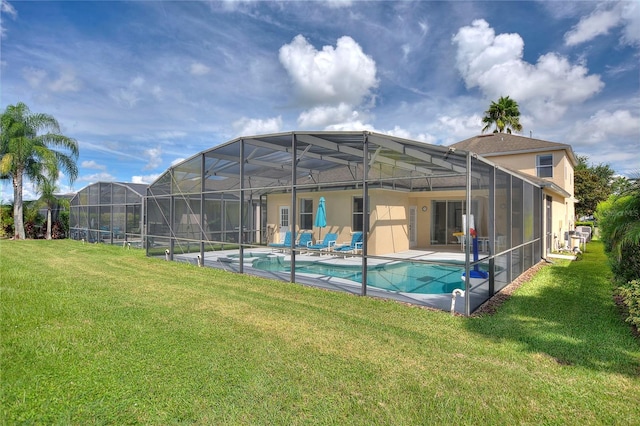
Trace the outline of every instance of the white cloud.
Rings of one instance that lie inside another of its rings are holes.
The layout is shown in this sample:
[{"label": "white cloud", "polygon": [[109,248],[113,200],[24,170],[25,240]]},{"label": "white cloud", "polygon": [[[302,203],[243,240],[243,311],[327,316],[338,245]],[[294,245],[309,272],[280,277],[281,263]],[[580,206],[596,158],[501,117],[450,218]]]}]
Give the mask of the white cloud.
[{"label": "white cloud", "polygon": [[191,64],[190,68],[190,72],[192,75],[199,76],[205,75],[209,73],[211,68],[199,62],[195,62]]},{"label": "white cloud", "polygon": [[132,176],[131,181],[132,183],[141,184],[150,184],[152,183],[159,178],[161,174],[160,173],[158,174],[154,174],[138,176]]},{"label": "white cloud", "polygon": [[22,69],[22,74],[23,77],[31,88],[39,88],[42,83],[47,75],[46,71],[31,67]]},{"label": "white cloud", "polygon": [[[592,145],[609,142],[613,139],[617,139],[621,137],[637,138],[640,133],[640,117],[627,110],[617,110],[612,113],[604,110],[601,110],[586,120],[576,122],[571,133],[568,137],[568,141],[575,145]],[[628,152],[624,155],[631,155]]]},{"label": "white cloud", "polygon": [[251,119],[244,117],[233,123],[233,127],[235,130],[237,136],[249,136],[261,134],[276,133],[280,132],[282,127],[282,116],[266,119]]},{"label": "white cloud", "polygon": [[326,5],[330,8],[336,9],[349,7],[353,4],[353,0],[326,0]]},{"label": "white cloud", "polygon": [[482,129],[482,117],[476,113],[470,116],[456,116],[454,117],[446,115],[442,115],[438,117],[438,124],[445,129],[446,133],[450,136],[452,136],[458,140],[467,138],[471,135],[478,134],[480,129]]},{"label": "white cloud", "polygon": [[183,131],[165,131],[161,132],[158,132],[156,135],[157,138],[162,139],[179,139],[183,138],[187,136],[187,133]]},{"label": "white cloud", "polygon": [[154,169],[160,166],[162,162],[162,149],[159,147],[155,148],[151,148],[144,150],[143,155],[148,158],[148,162],[143,168],[143,170],[149,170]]},{"label": "white cloud", "polygon": [[88,186],[88,184],[99,182],[107,182],[116,181],[115,177],[109,173],[105,172],[101,173],[97,173],[89,175],[78,177],[77,182],[86,182]]},{"label": "white cloud", "polygon": [[17,17],[17,13],[15,9],[8,1],[4,0],[2,0],[0,6],[0,12],[3,13],[10,15],[13,19]]},{"label": "white cloud", "polygon": [[[133,108],[142,98],[141,92],[144,88],[145,84],[145,78],[141,76],[137,76],[129,82],[128,87],[121,87],[110,92],[110,97],[120,105],[128,106],[129,108]],[[157,86],[151,89],[151,93],[157,98]]]},{"label": "white cloud", "polygon": [[[5,15],[9,15],[14,20],[17,16],[17,12],[13,6],[6,1],[4,0],[0,0],[0,15],[4,14]],[[6,29],[2,25],[2,20],[0,17],[0,38],[4,37],[6,33]]]},{"label": "white cloud", "polygon": [[136,160],[140,160],[140,156],[134,154],[129,150],[125,147],[121,146],[121,144],[117,142],[107,141],[102,141],[99,143],[93,143],[85,141],[80,141],[80,152],[91,151],[96,151],[110,154],[118,158],[124,157],[129,158]]},{"label": "white cloud", "polygon": [[637,1],[621,2],[623,10],[621,14],[622,18],[623,28],[621,42],[625,44],[640,46],[640,5]]},{"label": "white cloud", "polygon": [[325,130],[330,131],[362,131],[366,130],[371,131],[377,131],[371,124],[367,124],[357,120],[354,121],[349,121],[338,123],[333,124],[326,127]]},{"label": "white cloud", "polygon": [[170,165],[170,166],[174,166],[186,160],[186,158],[177,158],[171,162]]},{"label": "white cloud", "polygon": [[341,103],[337,106],[319,106],[315,107],[310,110],[302,112],[298,119],[298,126],[304,129],[321,129],[332,124],[346,122],[353,122],[358,120],[360,114],[349,105],[345,103]]},{"label": "white cloud", "polygon": [[100,170],[106,170],[106,166],[97,163],[93,160],[89,160],[91,161],[82,161],[81,163],[81,167],[86,168]]},{"label": "white cloud", "polygon": [[58,79],[52,81],[49,85],[49,89],[54,92],[74,92],[80,90],[81,84],[76,78],[74,70],[69,69],[64,69],[61,73]]},{"label": "white cloud", "polygon": [[566,45],[571,46],[587,42],[601,35],[608,34],[611,29],[622,26],[622,32],[621,43],[635,45],[640,44],[640,16],[639,7],[637,2],[619,2],[617,3],[605,3],[601,5],[588,16],[582,18],[571,30],[566,33],[564,37]]},{"label": "white cloud", "polygon": [[468,88],[478,87],[487,97],[494,99],[506,95],[517,101],[521,107],[529,108],[532,114],[539,119],[551,120],[560,118],[569,106],[583,102],[601,90],[605,86],[598,75],[588,75],[588,69],[582,65],[572,65],[566,58],[554,53],[541,54],[535,66],[522,60],[524,43],[519,34],[501,34],[496,36],[494,31],[485,20],[476,20],[469,26],[461,28],[452,40],[458,47],[456,61],[457,67]]},{"label": "white cloud", "polygon": [[151,93],[156,100],[161,101],[164,99],[164,93],[161,87],[157,85],[156,85],[152,87],[151,92]]},{"label": "white cloud", "polygon": [[114,100],[120,105],[124,105],[130,108],[134,107],[141,99],[137,91],[124,88],[120,88],[110,93],[110,97]]},{"label": "white cloud", "polygon": [[144,77],[140,76],[136,76],[131,82],[129,86],[138,88],[144,86],[145,82],[145,81]]},{"label": "white cloud", "polygon": [[280,61],[289,74],[302,102],[314,105],[321,104],[337,105],[344,103],[355,105],[362,102],[378,84],[376,77],[376,65],[374,60],[363,52],[361,47],[351,37],[345,36],[338,39],[336,47],[324,46],[321,51],[316,50],[301,34],[294,38],[292,42],[281,47],[279,54]]},{"label": "white cloud", "polygon": [[385,130],[379,132],[400,138],[424,142],[426,143],[435,144],[437,139],[434,136],[427,133],[423,133],[413,134],[409,131],[405,129],[398,126],[396,126],[391,130]]},{"label": "white cloud", "polygon": [[58,78],[54,80],[50,80],[47,72],[42,69],[31,67],[22,68],[22,75],[30,87],[36,89],[47,90],[53,92],[75,92],[81,89],[81,83],[76,77],[75,72],[70,68],[66,68],[62,70]]}]

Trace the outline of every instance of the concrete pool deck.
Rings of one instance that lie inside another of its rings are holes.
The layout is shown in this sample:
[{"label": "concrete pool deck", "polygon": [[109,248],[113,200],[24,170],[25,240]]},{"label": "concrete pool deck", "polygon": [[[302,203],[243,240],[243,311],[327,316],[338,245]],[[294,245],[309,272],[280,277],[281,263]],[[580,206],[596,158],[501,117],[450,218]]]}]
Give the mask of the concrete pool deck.
[{"label": "concrete pool deck", "polygon": [[[464,253],[459,251],[410,250],[385,256],[369,257],[366,264],[370,267],[401,262],[414,261],[441,263],[464,263],[465,257]],[[424,294],[399,292],[366,286],[366,296],[392,300],[413,305],[429,307],[447,311],[451,309],[452,293],[436,294]],[[245,248],[244,253],[243,272],[251,275],[288,282],[292,274],[288,271],[268,271],[251,267],[253,261],[259,258],[270,257],[279,257],[285,262],[291,261],[291,255],[286,252],[274,251],[272,248]],[[295,283],[328,290],[344,292],[356,295],[362,295],[362,284],[352,280],[325,275],[296,272]],[[302,253],[295,256],[296,264],[317,263],[329,266],[345,266],[360,267],[362,260],[360,256],[324,253]],[[239,249],[232,250],[204,252],[203,266],[239,273],[240,269],[238,258]],[[487,299],[488,289],[488,280],[473,287],[470,293],[472,306],[478,306]],[[186,254],[174,254],[174,260],[198,265],[199,252]],[[457,296],[455,311],[464,315],[465,303],[465,296]]]}]

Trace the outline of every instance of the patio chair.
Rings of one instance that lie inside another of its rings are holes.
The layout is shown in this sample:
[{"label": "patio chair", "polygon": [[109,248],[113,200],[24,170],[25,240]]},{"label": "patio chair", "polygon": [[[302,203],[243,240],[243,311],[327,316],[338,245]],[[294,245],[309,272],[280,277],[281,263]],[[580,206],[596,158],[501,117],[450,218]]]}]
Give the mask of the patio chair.
[{"label": "patio chair", "polygon": [[352,234],[351,242],[348,244],[338,246],[334,246],[333,251],[342,253],[353,252],[362,249],[363,242],[362,240],[363,236],[363,232],[356,232]]},{"label": "patio chair", "polygon": [[335,244],[337,240],[337,233],[327,233],[321,243],[312,244],[307,247],[309,250],[326,251],[330,251]]},{"label": "patio chair", "polygon": [[308,246],[312,244],[312,233],[306,232],[304,232],[300,234],[299,239],[296,245],[296,248],[308,248]]},{"label": "patio chair", "polygon": [[272,248],[282,249],[291,247],[292,235],[291,231],[286,231],[284,241],[281,243],[270,243],[268,246]]}]

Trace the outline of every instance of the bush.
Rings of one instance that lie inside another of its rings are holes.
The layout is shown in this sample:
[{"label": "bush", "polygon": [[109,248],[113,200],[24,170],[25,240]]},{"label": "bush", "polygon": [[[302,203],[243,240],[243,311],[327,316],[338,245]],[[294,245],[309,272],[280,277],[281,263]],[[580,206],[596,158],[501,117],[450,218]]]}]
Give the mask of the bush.
[{"label": "bush", "polygon": [[25,237],[29,239],[35,239],[37,235],[37,225],[32,221],[25,221],[24,225]]},{"label": "bush", "polygon": [[64,239],[66,235],[66,234],[63,223],[60,221],[54,221],[52,225],[51,235],[52,239]]},{"label": "bush", "polygon": [[622,298],[622,301],[626,307],[628,315],[626,321],[639,328],[640,328],[640,280],[629,281],[626,285],[619,287],[619,293]]},{"label": "bush", "polygon": [[630,245],[622,249],[622,253],[620,256],[610,253],[609,258],[611,269],[614,274],[615,279],[619,284],[640,279],[640,245]]},{"label": "bush", "polygon": [[639,220],[640,219],[638,206],[640,202],[640,197],[635,195],[636,194],[622,197],[612,196],[607,200],[599,204],[596,213],[599,225],[600,237],[603,242],[611,264],[611,268],[617,282],[622,283],[640,279],[640,245],[637,240],[637,233],[640,225]]}]

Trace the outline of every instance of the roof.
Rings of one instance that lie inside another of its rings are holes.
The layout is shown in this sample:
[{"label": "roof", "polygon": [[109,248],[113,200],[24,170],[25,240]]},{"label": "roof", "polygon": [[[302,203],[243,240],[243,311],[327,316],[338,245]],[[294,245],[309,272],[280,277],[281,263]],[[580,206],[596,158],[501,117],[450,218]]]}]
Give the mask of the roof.
[{"label": "roof", "polygon": [[[136,197],[140,197],[140,202],[146,196],[147,188],[150,186],[147,184],[143,184],[123,182],[99,181],[98,182],[92,183],[83,188],[76,193],[72,194],[71,201],[71,205],[80,203],[84,205],[86,202],[80,200],[82,193],[88,193],[90,190],[96,194],[101,194],[101,187],[108,185],[126,188],[128,192],[135,194]],[[111,204],[111,197],[109,194],[107,200],[106,204]],[[95,204],[103,204],[99,202]]]},{"label": "roof", "polygon": [[[237,190],[241,188],[253,190],[253,195],[275,191],[288,191],[292,183],[294,169],[298,186],[307,184],[309,189],[334,187],[342,189],[361,184],[365,172],[363,157],[368,156],[366,171],[370,179],[392,185],[397,189],[431,190],[436,180],[439,188],[464,188],[466,181],[466,153],[461,150],[454,152],[443,146],[438,146],[367,131],[323,131],[317,132],[296,131],[263,135],[243,136],[201,152],[173,166],[150,186],[150,195],[170,194],[172,190],[182,193],[195,193],[204,189],[208,192]],[[247,177],[245,183],[240,181],[241,174]],[[204,183],[199,180],[204,169]]]},{"label": "roof", "polygon": [[473,137],[451,145],[449,147],[473,152],[488,158],[494,156],[541,152],[546,151],[565,150],[572,163],[575,167],[578,163],[571,145],[541,140],[533,138],[504,133],[491,133]]}]

